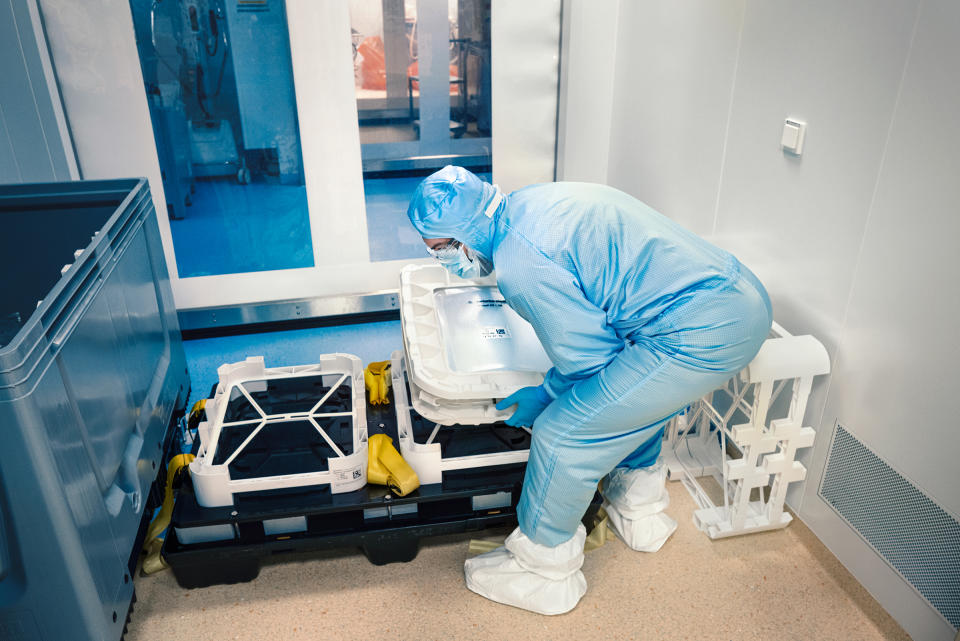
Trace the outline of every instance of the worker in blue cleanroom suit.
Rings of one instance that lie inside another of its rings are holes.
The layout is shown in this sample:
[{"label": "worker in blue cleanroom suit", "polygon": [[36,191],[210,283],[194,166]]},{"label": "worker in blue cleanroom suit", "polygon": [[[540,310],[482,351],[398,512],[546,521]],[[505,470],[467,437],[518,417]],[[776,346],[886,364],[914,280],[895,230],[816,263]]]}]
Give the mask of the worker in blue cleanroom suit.
[{"label": "worker in blue cleanroom suit", "polygon": [[677,526],[666,514],[665,467],[658,459],[665,422],[692,401],[723,384],[754,357],[770,330],[772,319],[769,297],[756,277],[728,253],[707,242],[623,192],[598,184],[552,183],[533,185],[506,195],[463,168],[448,166],[425,179],[417,188],[407,214],[432,254],[453,273],[470,278],[496,271],[498,285],[508,304],[533,326],[553,364],[541,386],[524,388],[497,404],[500,409],[517,406],[508,424],[533,426],[531,451],[518,509],[519,526],[500,549],[465,561],[467,587],[490,599],[545,614],[558,614],[572,609],[587,589],[581,568],[586,533],[581,521],[600,480],[610,523],[623,541],[635,550],[657,551]]}]

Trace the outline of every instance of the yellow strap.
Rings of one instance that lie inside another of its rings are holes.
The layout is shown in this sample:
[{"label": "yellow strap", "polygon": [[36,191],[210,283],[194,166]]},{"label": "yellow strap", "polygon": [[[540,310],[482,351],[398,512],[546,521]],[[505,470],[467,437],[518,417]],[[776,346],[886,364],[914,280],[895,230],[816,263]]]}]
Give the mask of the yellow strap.
[{"label": "yellow strap", "polygon": [[417,474],[402,457],[392,443],[392,439],[385,434],[375,434],[368,439],[368,466],[367,481],[374,484],[385,485],[398,496],[405,496],[418,488],[420,484]]},{"label": "yellow strap", "polygon": [[207,399],[201,399],[196,402],[192,407],[190,413],[191,416],[197,414],[205,409],[205,403]]},{"label": "yellow strap", "polygon": [[385,441],[387,445],[391,445],[391,439],[385,435],[379,434],[371,436],[368,440],[368,458],[367,481],[369,483],[379,485],[387,485],[389,474],[385,466],[379,460],[381,446]]},{"label": "yellow strap", "polygon": [[149,575],[165,569],[169,567],[161,555],[161,551],[163,543],[163,539],[157,538],[146,543],[143,549],[145,555],[141,567],[141,573],[144,575]]},{"label": "yellow strap", "polygon": [[601,547],[612,538],[608,526],[608,516],[602,506],[597,512],[593,519],[594,526],[590,533],[586,538],[584,549],[585,553]]},{"label": "yellow strap", "polygon": [[194,454],[180,454],[172,458],[167,469],[167,476],[163,503],[161,509],[148,528],[143,550],[146,555],[141,569],[144,574],[150,574],[168,567],[160,554],[163,539],[159,537],[169,525],[172,514],[174,502],[172,485],[177,473],[195,459]]},{"label": "yellow strap", "polygon": [[391,360],[384,360],[386,361],[371,362],[367,367],[373,374],[380,375],[387,373],[390,368],[391,364]]},{"label": "yellow strap", "polygon": [[488,553],[504,545],[504,540],[473,539],[469,541],[468,552],[471,555],[476,555]]},{"label": "yellow strap", "polygon": [[364,375],[365,387],[368,394],[368,398],[371,405],[380,405],[389,403],[388,393],[391,386],[390,368],[391,362],[388,360],[370,363],[364,370]]}]

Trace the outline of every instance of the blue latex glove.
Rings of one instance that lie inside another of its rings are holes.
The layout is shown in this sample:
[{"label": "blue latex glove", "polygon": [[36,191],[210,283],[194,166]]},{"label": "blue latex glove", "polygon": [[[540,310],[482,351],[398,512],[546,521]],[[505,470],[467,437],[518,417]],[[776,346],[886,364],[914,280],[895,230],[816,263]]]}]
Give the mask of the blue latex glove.
[{"label": "blue latex glove", "polygon": [[522,388],[496,404],[496,410],[504,410],[513,405],[517,405],[517,409],[512,416],[505,421],[506,424],[514,427],[531,426],[539,415],[553,400],[544,387],[541,385]]}]

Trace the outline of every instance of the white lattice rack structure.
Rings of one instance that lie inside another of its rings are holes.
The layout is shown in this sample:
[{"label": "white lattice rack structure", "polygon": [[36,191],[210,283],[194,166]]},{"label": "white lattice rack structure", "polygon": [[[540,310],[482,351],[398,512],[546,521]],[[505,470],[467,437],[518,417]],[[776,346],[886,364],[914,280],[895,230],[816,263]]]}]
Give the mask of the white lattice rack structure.
[{"label": "white lattice rack structure", "polygon": [[[664,456],[670,479],[682,481],[699,506],[693,516],[694,524],[713,539],[782,528],[793,518],[784,508],[788,484],[805,479],[806,469],[796,458],[796,450],[813,446],[815,430],[802,424],[814,378],[830,372],[829,356],[823,346],[813,335],[793,336],[775,322],[771,334],[751,363],[722,387],[690,405],[683,413],[671,420],[665,431]],[[699,479],[713,478],[723,495],[722,504],[715,503]]]},{"label": "white lattice rack structure", "polygon": [[[332,493],[350,492],[366,485],[367,459],[367,431],[363,368],[360,358],[347,354],[327,354],[320,356],[316,364],[300,366],[265,368],[263,356],[249,357],[244,361],[222,365],[218,368],[219,382],[213,398],[207,400],[205,408],[207,418],[198,428],[201,443],[197,457],[189,466],[192,482],[199,504],[207,508],[234,505],[234,495],[240,493],[322,485],[329,485]],[[229,466],[260,433],[274,425],[291,422],[308,422],[335,454],[326,460],[327,470],[237,479],[231,478]],[[321,396],[304,398],[302,410],[277,414],[266,412],[252,395],[265,390],[271,380],[321,377],[326,390]],[[351,453],[346,454],[322,427],[324,420],[348,417],[352,423]],[[233,428],[244,429],[251,425],[256,426],[229,455],[217,462],[217,453],[224,432]],[[349,411],[323,412],[323,406],[344,383],[350,386],[351,407]],[[233,421],[224,420],[231,402],[243,398],[259,416],[247,420]]]}]

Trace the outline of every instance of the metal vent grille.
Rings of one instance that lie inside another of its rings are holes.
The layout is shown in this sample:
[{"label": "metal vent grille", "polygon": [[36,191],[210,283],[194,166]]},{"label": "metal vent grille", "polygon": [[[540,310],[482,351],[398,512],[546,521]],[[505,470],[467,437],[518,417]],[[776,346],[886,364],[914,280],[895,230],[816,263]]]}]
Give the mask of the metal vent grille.
[{"label": "metal vent grille", "polygon": [[955,628],[960,627],[960,523],[838,424],[834,437],[819,494],[910,584]]}]

